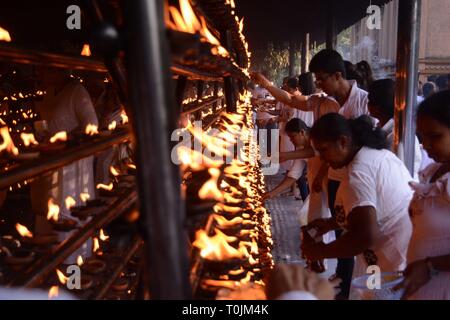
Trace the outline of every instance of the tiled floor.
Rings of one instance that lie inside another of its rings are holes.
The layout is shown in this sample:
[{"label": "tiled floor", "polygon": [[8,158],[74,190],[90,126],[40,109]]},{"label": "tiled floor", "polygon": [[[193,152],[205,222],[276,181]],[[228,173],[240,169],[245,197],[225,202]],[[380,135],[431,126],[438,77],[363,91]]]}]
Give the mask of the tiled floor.
[{"label": "tiled floor", "polygon": [[[301,257],[300,246],[300,215],[306,211],[302,210],[303,202],[295,200],[293,196],[277,196],[279,197],[266,202],[266,207],[269,211],[272,219],[272,234],[274,243],[273,256],[276,263],[283,263],[304,265],[304,261]],[[266,176],[266,183],[268,190],[271,190],[279,184],[283,178],[282,174],[271,176]],[[331,276],[335,270],[336,261],[331,259],[328,263],[328,270],[323,275],[325,278]]]}]

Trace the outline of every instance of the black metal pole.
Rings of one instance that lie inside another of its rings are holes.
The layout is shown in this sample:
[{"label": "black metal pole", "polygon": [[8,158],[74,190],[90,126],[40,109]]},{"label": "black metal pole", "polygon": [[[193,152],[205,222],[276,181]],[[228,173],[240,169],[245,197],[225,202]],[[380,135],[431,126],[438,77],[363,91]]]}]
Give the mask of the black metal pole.
[{"label": "black metal pole", "polygon": [[304,36],[301,51],[301,73],[306,73],[308,68],[308,64],[309,44],[309,33],[306,33]]},{"label": "black metal pole", "polygon": [[129,90],[131,102],[131,117],[137,144],[138,182],[141,217],[139,223],[140,231],[145,242],[145,252],[147,260],[145,274],[152,299],[186,299],[191,297],[191,290],[189,282],[189,266],[183,224],[185,216],[184,204],[181,202],[179,169],[171,160],[171,149],[173,144],[170,140],[172,132],[176,127],[175,113],[177,108],[171,86],[170,58],[164,21],[164,0],[134,0],[123,2],[126,7],[125,24],[127,35],[125,54],[129,79]]},{"label": "black metal pole", "polygon": [[295,75],[295,60],[296,44],[294,40],[291,40],[289,43],[289,76],[292,77]]},{"label": "black metal pole", "polygon": [[327,4],[326,11],[327,15],[326,24],[326,48],[329,49],[334,49],[336,45],[336,39],[335,20],[334,9],[333,5],[333,1],[331,1],[331,2]]},{"label": "black metal pole", "polygon": [[[205,86],[205,82],[202,80],[198,80],[197,83],[197,98],[196,96],[197,101],[202,100]],[[200,109],[200,108],[196,110],[195,117],[195,118],[200,121],[202,120],[202,113]]]},{"label": "black metal pole", "polygon": [[398,14],[398,31],[396,73],[396,82],[395,115],[394,148],[399,157],[404,160],[406,166],[412,175],[414,168],[415,135],[416,129],[414,117],[414,110],[417,103],[418,77],[418,62],[420,27],[420,22],[421,0],[400,0]]},{"label": "black metal pole", "polygon": [[114,25],[104,20],[104,17],[96,0],[84,0],[83,3],[93,20],[95,26],[92,32],[91,40],[93,47],[99,50],[103,57],[107,68],[113,80],[113,84],[123,105],[128,112],[128,96],[126,78],[126,74],[121,60],[118,55],[118,53],[122,45],[119,33]]},{"label": "black metal pole", "polygon": [[[217,97],[219,92],[219,84],[216,80],[216,82],[214,82],[214,97]],[[217,109],[218,105],[218,102],[215,102],[213,105],[213,112],[215,113]]]},{"label": "black metal pole", "polygon": [[[226,102],[226,108],[227,112],[232,113],[236,112],[237,108],[236,84],[235,79],[230,76],[224,78],[224,87]],[[227,49],[230,53],[231,56],[233,51],[231,32],[230,30],[226,30],[221,33],[222,42],[225,43]]]}]

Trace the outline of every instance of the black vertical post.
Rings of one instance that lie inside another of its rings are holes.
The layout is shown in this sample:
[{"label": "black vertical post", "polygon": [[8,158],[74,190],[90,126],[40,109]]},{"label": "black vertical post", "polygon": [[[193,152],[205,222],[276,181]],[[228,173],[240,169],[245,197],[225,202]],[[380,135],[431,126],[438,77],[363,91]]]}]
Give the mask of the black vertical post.
[{"label": "black vertical post", "polygon": [[176,102],[180,109],[181,111],[182,107],[182,104],[184,100],[185,92],[187,85],[188,81],[187,77],[183,76],[179,76],[176,83]]},{"label": "black vertical post", "polygon": [[310,42],[309,41],[309,33],[306,33],[304,36],[301,51],[301,71],[302,73],[306,73],[308,68],[308,59]]},{"label": "black vertical post", "polygon": [[[237,109],[236,85],[235,79],[230,76],[224,78],[224,87],[226,103],[226,111],[230,113],[235,113]],[[222,32],[222,41],[225,45],[231,56],[233,53],[232,38],[229,30],[225,30],[227,31]]]},{"label": "black vertical post", "polygon": [[336,43],[335,17],[333,5],[334,1],[330,1],[327,5],[326,10],[327,15],[325,16],[327,17],[326,22],[326,48],[329,49],[335,49]]},{"label": "black vertical post", "polygon": [[296,44],[294,40],[290,40],[289,45],[289,76],[292,77],[295,75],[295,60]]},{"label": "black vertical post", "polygon": [[[219,82],[217,81],[215,82],[214,83],[214,97],[217,97],[219,92]],[[217,109],[218,105],[218,102],[215,102],[213,105],[213,112],[215,113]]]},{"label": "black vertical post", "polygon": [[88,14],[93,21],[93,27],[90,42],[92,42],[92,48],[99,52],[103,57],[106,67],[107,67],[113,81],[113,85],[117,92],[120,100],[123,105],[128,109],[128,97],[126,75],[121,61],[117,55],[121,45],[121,40],[115,26],[105,21],[104,17],[96,0],[83,0],[82,4]]},{"label": "black vertical post", "polygon": [[[202,99],[204,91],[205,83],[203,80],[199,80],[197,83],[197,101]],[[200,108],[195,114],[196,121],[197,120],[202,120],[202,111]]]},{"label": "black vertical post", "polygon": [[125,18],[125,27],[128,34],[125,53],[128,70],[131,105],[131,118],[136,142],[140,212],[139,229],[145,242],[146,267],[144,271],[150,293],[151,299],[186,299],[191,297],[191,289],[189,283],[189,269],[186,238],[183,226],[185,211],[180,195],[180,181],[178,168],[171,159],[171,133],[176,127],[176,106],[171,84],[170,58],[164,21],[164,4],[162,0],[134,0],[124,2],[126,11]]},{"label": "black vertical post", "polygon": [[[243,94],[246,87],[246,85],[243,80],[239,79],[237,82],[238,89],[241,94]],[[238,52],[236,55],[236,59],[240,67],[244,67],[245,64],[243,55]]]},{"label": "black vertical post", "polygon": [[414,110],[417,103],[418,77],[418,63],[420,27],[421,0],[400,0],[398,12],[398,31],[397,50],[396,73],[396,85],[395,112],[394,147],[400,158],[404,160],[406,166],[412,175],[414,167],[415,136],[416,131],[414,117]]}]

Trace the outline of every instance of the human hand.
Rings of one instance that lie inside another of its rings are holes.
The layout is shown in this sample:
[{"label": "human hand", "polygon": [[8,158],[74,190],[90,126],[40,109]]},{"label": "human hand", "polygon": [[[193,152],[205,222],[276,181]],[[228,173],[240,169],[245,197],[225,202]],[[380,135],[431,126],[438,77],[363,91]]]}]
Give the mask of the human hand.
[{"label": "human hand", "polygon": [[408,299],[412,295],[416,292],[427,283],[429,282],[431,278],[426,260],[420,260],[410,264],[403,273],[405,279],[401,284],[397,285],[394,289],[396,291],[402,288],[405,290],[401,299],[404,300]]},{"label": "human hand", "polygon": [[262,199],[263,202],[267,200],[269,200],[273,197],[271,193],[269,192],[267,192],[263,194]]},{"label": "human hand", "polygon": [[268,299],[275,299],[285,293],[293,291],[303,291],[311,293],[320,300],[333,300],[335,295],[334,286],[335,282],[330,282],[326,279],[320,278],[317,274],[308,271],[301,266],[297,265],[290,265],[280,264],[275,266],[274,270],[270,273],[266,289]]},{"label": "human hand", "polygon": [[317,237],[327,233],[333,229],[331,225],[333,220],[329,219],[320,218],[315,220],[314,220],[307,225],[306,228],[309,229],[315,229],[317,233],[316,233],[315,237]]},{"label": "human hand", "polygon": [[259,85],[265,88],[271,86],[271,82],[263,75],[260,73],[256,72],[252,72],[250,75],[251,79]]},{"label": "human hand", "polygon": [[315,261],[324,259],[323,253],[325,245],[323,242],[311,243],[304,243],[304,241],[301,245],[301,251],[305,258],[311,261]]}]

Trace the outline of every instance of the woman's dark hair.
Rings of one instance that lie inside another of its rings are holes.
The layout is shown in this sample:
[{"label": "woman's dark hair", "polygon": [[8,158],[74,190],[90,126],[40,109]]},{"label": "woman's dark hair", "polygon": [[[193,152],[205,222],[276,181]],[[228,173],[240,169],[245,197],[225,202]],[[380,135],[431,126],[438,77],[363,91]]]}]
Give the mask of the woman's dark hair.
[{"label": "woman's dark hair", "polygon": [[287,87],[291,88],[292,89],[297,89],[298,87],[298,79],[295,77],[291,77],[287,79],[286,83]]},{"label": "woman's dark hair", "polygon": [[345,60],[344,62],[346,74],[346,79],[349,80],[356,80],[359,85],[361,81],[362,81],[361,76],[357,71],[356,69],[356,65],[355,65],[349,61]]},{"label": "woman's dark hair", "polygon": [[424,117],[424,116],[429,117],[450,128],[450,90],[445,90],[434,94],[425,100],[419,105],[417,113],[417,118]]},{"label": "woman's dark hair", "polygon": [[310,129],[303,120],[302,120],[298,118],[294,118],[292,119],[286,123],[285,127],[285,131],[291,133],[298,133],[303,130],[305,131],[309,131]]},{"label": "woman's dark hair", "polygon": [[372,70],[369,63],[367,61],[363,60],[356,64],[356,68],[357,72],[361,75],[362,82],[361,80],[360,88],[367,90],[373,82],[374,81],[373,74]]},{"label": "woman's dark hair", "polygon": [[368,62],[363,60],[354,65],[349,61],[344,61],[346,72],[346,80],[355,80],[360,88],[364,90],[368,90],[373,81],[373,75],[372,70]]},{"label": "woman's dark hair", "polygon": [[444,75],[440,75],[436,80],[436,84],[439,90],[442,91],[448,89],[448,77]]},{"label": "woman's dark hair", "polygon": [[424,98],[428,98],[435,93],[436,89],[435,84],[431,82],[428,82],[424,84],[422,88]]},{"label": "woman's dark hair", "polygon": [[311,72],[307,72],[300,75],[298,79],[299,85],[300,90],[303,95],[311,95],[315,93],[316,92],[316,88],[314,82],[313,75]]},{"label": "woman's dark hair", "polygon": [[368,147],[374,149],[387,149],[389,146],[386,137],[386,133],[379,128],[375,127],[370,117],[366,115],[361,116],[355,119],[347,119],[341,115],[336,113],[329,113],[320,118],[314,125],[310,132],[312,139],[327,142],[337,142],[340,136],[346,136],[351,137],[353,144],[359,147]]},{"label": "woman's dark hair", "polygon": [[377,107],[384,117],[391,119],[394,115],[395,91],[395,82],[391,79],[382,79],[373,82],[369,88],[368,95],[368,99],[370,104]]},{"label": "woman's dark hair", "polygon": [[437,75],[430,75],[432,76],[428,76],[427,80],[428,82],[432,82],[435,83],[438,77]]},{"label": "woman's dark hair", "polygon": [[342,57],[337,51],[329,49],[324,49],[317,53],[312,59],[309,65],[309,70],[315,73],[320,72],[324,72],[330,74],[337,72],[341,72],[343,78],[345,79],[346,77],[344,62]]}]

